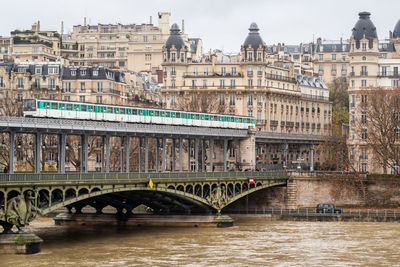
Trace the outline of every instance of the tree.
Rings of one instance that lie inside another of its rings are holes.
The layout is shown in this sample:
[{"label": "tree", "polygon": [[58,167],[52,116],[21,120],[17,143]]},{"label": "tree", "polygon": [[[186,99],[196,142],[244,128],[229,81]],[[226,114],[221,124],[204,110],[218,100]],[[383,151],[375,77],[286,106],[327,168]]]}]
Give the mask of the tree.
[{"label": "tree", "polygon": [[341,136],[342,130],[342,123],[349,123],[349,103],[348,84],[340,78],[336,78],[329,86],[330,101],[332,101],[332,135],[337,136]]},{"label": "tree", "polygon": [[372,161],[383,169],[384,173],[388,169],[394,170],[400,173],[399,167],[400,163],[400,88],[397,87],[388,89],[380,87],[372,87],[360,92],[361,98],[361,103],[357,109],[355,123],[356,134],[361,138],[362,144],[365,144],[366,150],[372,152]]},{"label": "tree", "polygon": [[205,113],[217,113],[221,114],[226,113],[227,109],[227,105],[225,103],[225,99],[220,100],[218,95],[214,93],[205,93],[198,92],[191,94],[187,94],[179,97],[177,103],[177,108],[181,110]]}]

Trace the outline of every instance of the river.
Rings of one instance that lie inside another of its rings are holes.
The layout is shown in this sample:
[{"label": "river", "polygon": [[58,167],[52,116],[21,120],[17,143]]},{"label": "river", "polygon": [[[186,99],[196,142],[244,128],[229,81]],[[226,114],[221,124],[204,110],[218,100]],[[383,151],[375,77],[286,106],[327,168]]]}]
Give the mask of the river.
[{"label": "river", "polygon": [[186,266],[345,266],[353,265],[364,266],[400,266],[400,223],[334,222],[309,222],[267,221],[263,218],[240,220],[231,228],[130,228],[120,229],[112,227],[91,228],[83,226],[79,228],[56,226],[50,218],[39,218],[26,230],[35,233],[45,240],[42,246],[42,252],[32,255],[0,255],[0,266],[149,266],[169,266],[173,265]]}]

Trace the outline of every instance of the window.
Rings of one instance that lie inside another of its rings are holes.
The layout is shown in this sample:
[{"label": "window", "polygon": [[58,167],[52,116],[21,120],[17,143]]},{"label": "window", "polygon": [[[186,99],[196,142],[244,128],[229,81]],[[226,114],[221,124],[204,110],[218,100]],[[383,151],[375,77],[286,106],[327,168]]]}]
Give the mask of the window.
[{"label": "window", "polygon": [[320,65],[319,68],[319,72],[323,72],[323,70],[324,70],[322,65]]},{"label": "window", "polygon": [[82,76],[86,76],[86,70],[84,69],[85,70],[80,70],[80,75]]},{"label": "window", "polygon": [[361,133],[361,137],[363,140],[367,139],[367,129],[362,129]]},{"label": "window", "polygon": [[24,85],[23,84],[23,78],[18,78],[17,81],[17,88],[19,89],[23,89]]},{"label": "window", "polygon": [[[355,107],[355,95],[350,95],[350,105],[351,107]],[[352,82],[354,82],[353,80]]]},{"label": "window", "polygon": [[103,83],[101,82],[97,82],[97,92],[103,92]]},{"label": "window", "polygon": [[22,102],[23,101],[23,97],[22,94],[18,94],[17,99],[18,102]]},{"label": "window", "polygon": [[49,79],[48,82],[48,89],[56,89],[56,83],[55,79]]},{"label": "window", "polygon": [[85,102],[85,96],[80,96],[80,102]]},{"label": "window", "polygon": [[146,61],[150,61],[151,59],[151,54],[145,54],[145,59]]},{"label": "window", "polygon": [[399,87],[399,80],[392,80],[392,87]]},{"label": "window", "polygon": [[66,82],[65,84],[64,82],[64,92],[69,93],[71,92],[71,83],[70,82]]},{"label": "window", "polygon": [[198,68],[194,68],[193,73],[194,76],[198,76]]},{"label": "window", "polygon": [[35,84],[34,85],[36,89],[40,89],[40,79],[35,79]]},{"label": "window", "polygon": [[203,88],[207,88],[207,80],[203,80]]},{"label": "window", "polygon": [[171,57],[171,61],[174,62],[176,61],[176,54],[174,53],[172,53]]},{"label": "window", "polygon": [[342,54],[342,61],[346,61],[346,54]]},{"label": "window", "polygon": [[192,88],[196,88],[197,81],[196,80],[192,80]]},{"label": "window", "polygon": [[251,79],[248,80],[248,85],[249,87],[253,87],[253,80]]},{"label": "window", "polygon": [[221,74],[222,76],[226,76],[226,67],[221,67]]},{"label": "window", "polygon": [[335,61],[336,59],[336,54],[332,54],[332,60]]},{"label": "window", "polygon": [[387,68],[385,65],[383,68],[382,66],[381,72],[381,76],[386,76],[387,74]]},{"label": "window", "polygon": [[324,56],[323,54],[319,54],[319,61],[323,61],[324,59],[323,60]]},{"label": "window", "polygon": [[248,97],[248,106],[252,106],[253,104],[253,98],[250,94]]},{"label": "window", "polygon": [[235,80],[231,79],[233,80],[230,80],[230,86],[231,88],[235,88]]},{"label": "window", "polygon": [[71,70],[71,76],[76,76],[76,70]]},{"label": "window", "polygon": [[367,172],[367,164],[366,163],[362,163],[361,166],[361,172]]},{"label": "window", "polygon": [[259,110],[257,112],[257,121],[260,122],[261,122],[261,116],[262,112],[263,111]]},{"label": "window", "polygon": [[176,80],[172,79],[174,80],[171,80],[171,87],[174,88],[176,87]]},{"label": "window", "polygon": [[208,68],[204,68],[204,75],[207,76],[208,74]]},{"label": "window", "polygon": [[219,97],[219,105],[223,106],[224,104],[225,106],[225,98],[223,94],[220,94]]},{"label": "window", "polygon": [[367,95],[361,95],[361,102],[363,103],[367,103]]},{"label": "window", "polygon": [[361,66],[361,76],[367,76],[368,75],[367,72],[367,66]]},{"label": "window", "polygon": [[234,147],[230,147],[229,150],[229,157],[232,157],[230,158],[235,157],[235,151]]},{"label": "window", "polygon": [[0,76],[0,87],[3,87],[4,86],[3,81],[3,77]]},{"label": "window", "polygon": [[173,67],[171,69],[171,75],[176,75],[176,69],[177,68]]},{"label": "window", "polygon": [[263,80],[259,79],[257,81],[257,86],[260,88],[262,85],[262,81]]},{"label": "window", "polygon": [[367,44],[366,43],[362,43],[362,50],[365,51],[366,51],[366,48]]},{"label": "window", "polygon": [[232,67],[231,72],[233,77],[234,76],[236,75],[236,67]]},{"label": "window", "polygon": [[143,38],[143,42],[147,42],[148,40],[146,35],[144,35]]},{"label": "window", "polygon": [[365,80],[361,80],[361,87],[366,87],[367,85],[367,81]]},{"label": "window", "polygon": [[336,72],[336,65],[332,65],[332,70],[331,68],[332,72]]},{"label": "window", "polygon": [[252,110],[248,110],[248,116],[251,117],[253,116],[253,111]]},{"label": "window", "polygon": [[85,91],[86,87],[85,89],[85,82],[81,82],[80,85],[80,89],[81,91]]},{"label": "window", "polygon": [[35,66],[35,74],[41,74],[42,72],[42,67],[41,66],[37,66],[36,68]]},{"label": "window", "polygon": [[262,106],[262,97],[263,96],[259,95],[257,97],[257,106]]},{"label": "window", "polygon": [[366,124],[367,122],[367,116],[366,112],[362,112],[361,115],[361,122],[362,124]]},{"label": "window", "polygon": [[59,71],[58,67],[48,67],[48,74],[58,74],[59,72]]},{"label": "window", "polygon": [[98,70],[93,70],[93,76],[98,76]]},{"label": "window", "polygon": [[252,52],[248,52],[248,61],[252,61],[253,59],[253,53]]},{"label": "window", "polygon": [[176,105],[176,96],[174,95],[172,95],[170,101],[170,105],[171,107],[175,107]]},{"label": "window", "polygon": [[235,105],[235,95],[230,95],[230,105],[233,106]]},{"label": "window", "polygon": [[225,86],[225,81],[224,80],[220,80],[220,88],[224,88]]},{"label": "window", "polygon": [[253,75],[252,67],[249,66],[248,69],[248,75],[251,76]]}]

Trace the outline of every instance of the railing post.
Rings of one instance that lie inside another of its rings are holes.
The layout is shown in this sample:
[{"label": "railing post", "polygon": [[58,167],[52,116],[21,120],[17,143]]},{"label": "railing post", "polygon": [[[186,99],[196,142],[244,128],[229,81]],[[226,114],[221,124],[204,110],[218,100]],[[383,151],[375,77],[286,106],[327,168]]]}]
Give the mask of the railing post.
[{"label": "railing post", "polygon": [[201,143],[202,155],[202,169],[201,167],[202,172],[205,172],[206,171],[205,160],[205,153],[206,155],[205,148],[205,141],[203,138]]}]

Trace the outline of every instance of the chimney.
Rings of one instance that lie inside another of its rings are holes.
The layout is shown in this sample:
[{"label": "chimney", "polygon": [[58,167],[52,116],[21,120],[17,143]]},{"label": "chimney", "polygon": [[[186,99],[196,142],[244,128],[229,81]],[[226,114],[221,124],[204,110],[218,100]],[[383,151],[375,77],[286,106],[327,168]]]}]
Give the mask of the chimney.
[{"label": "chimney", "polygon": [[182,34],[184,34],[184,20],[182,18]]},{"label": "chimney", "polygon": [[40,20],[38,20],[37,30],[39,33],[40,29]]},{"label": "chimney", "polygon": [[87,26],[87,20],[85,16],[84,19],[84,26]]},{"label": "chimney", "polygon": [[150,23],[148,24],[152,24],[152,16],[150,16]]},{"label": "chimney", "polygon": [[322,44],[322,40],[320,36],[318,39],[317,37],[317,44],[320,45]]},{"label": "chimney", "polygon": [[392,31],[389,31],[389,38],[392,39],[393,38],[393,34]]},{"label": "chimney", "polygon": [[61,35],[65,34],[64,33],[64,23],[65,22],[61,21]]}]

